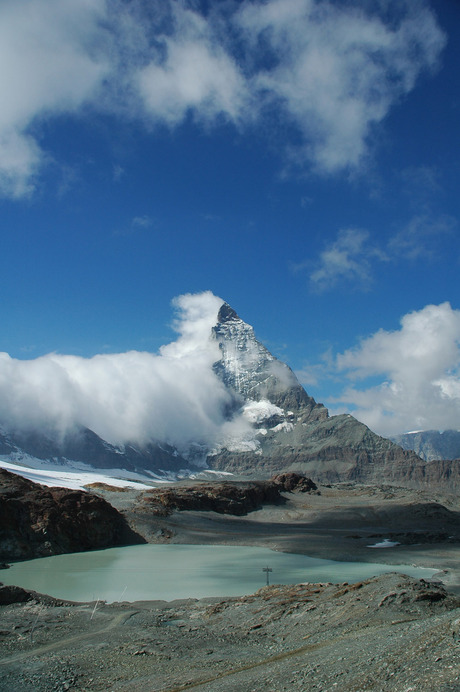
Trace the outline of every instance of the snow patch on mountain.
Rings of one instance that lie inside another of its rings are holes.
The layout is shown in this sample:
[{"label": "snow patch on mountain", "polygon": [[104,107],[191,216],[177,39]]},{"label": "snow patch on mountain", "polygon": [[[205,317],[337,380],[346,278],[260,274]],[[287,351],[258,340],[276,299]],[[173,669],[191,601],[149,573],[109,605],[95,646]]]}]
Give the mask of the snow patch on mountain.
[{"label": "snow patch on mountain", "polygon": [[273,432],[278,432],[283,431],[288,432],[293,431],[294,427],[293,423],[286,421],[285,421],[271,428],[272,433]]},{"label": "snow patch on mountain", "polygon": [[13,472],[30,480],[49,487],[61,487],[84,490],[86,485],[94,483],[104,483],[116,487],[127,487],[140,490],[150,488],[156,483],[166,483],[173,479],[165,479],[149,473],[141,474],[127,471],[123,469],[104,469],[104,472],[96,471],[92,466],[67,460],[62,464],[48,462],[26,455],[17,454],[6,457],[0,457],[0,467]]},{"label": "snow patch on mountain", "polygon": [[273,416],[284,416],[284,410],[265,399],[258,401],[248,401],[243,407],[242,414],[245,419],[252,424],[258,424]]}]

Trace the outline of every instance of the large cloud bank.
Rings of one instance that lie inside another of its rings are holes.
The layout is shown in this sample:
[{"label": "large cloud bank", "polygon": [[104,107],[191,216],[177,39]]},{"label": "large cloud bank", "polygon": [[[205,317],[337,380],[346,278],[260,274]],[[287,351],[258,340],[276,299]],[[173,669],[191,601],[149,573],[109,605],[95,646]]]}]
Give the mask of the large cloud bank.
[{"label": "large cloud bank", "polygon": [[51,130],[53,119],[108,114],[150,127],[161,123],[173,128],[190,116],[207,127],[224,120],[241,129],[276,122],[276,134],[271,136],[297,164],[309,166],[324,174],[359,166],[366,157],[375,126],[382,122],[394,104],[412,90],[421,72],[435,68],[446,39],[427,3],[422,0],[383,0],[375,4],[362,0],[344,3],[322,0],[246,0],[240,3],[211,3],[205,13],[198,10],[199,3],[185,0],[20,0],[1,0],[0,7],[0,194],[18,198],[32,192],[38,174],[53,154],[44,145],[42,132]]},{"label": "large cloud bank", "polygon": [[383,380],[379,385],[361,388],[356,384],[348,388],[340,397],[340,401],[354,407],[353,414],[375,431],[386,436],[412,430],[435,429],[460,429],[460,310],[455,310],[448,302],[438,305],[430,305],[406,315],[401,319],[401,329],[392,332],[381,330],[365,340],[356,348],[345,352],[337,357],[337,369],[355,381],[376,377]]},{"label": "large cloud bank", "polygon": [[211,339],[211,330],[223,301],[209,292],[182,296],[175,300],[178,315],[175,325],[179,335],[177,340],[161,348],[159,355],[133,351],[119,354],[97,355],[89,359],[68,355],[51,354],[29,361],[15,360],[5,353],[0,353],[0,424],[7,429],[36,429],[61,434],[81,425],[91,428],[104,439],[113,443],[122,443],[129,440],[141,443],[153,439],[171,443],[186,451],[191,442],[214,443],[221,433],[224,421],[223,408],[229,401],[229,396],[221,382],[213,372],[212,365],[220,356],[217,342]]}]

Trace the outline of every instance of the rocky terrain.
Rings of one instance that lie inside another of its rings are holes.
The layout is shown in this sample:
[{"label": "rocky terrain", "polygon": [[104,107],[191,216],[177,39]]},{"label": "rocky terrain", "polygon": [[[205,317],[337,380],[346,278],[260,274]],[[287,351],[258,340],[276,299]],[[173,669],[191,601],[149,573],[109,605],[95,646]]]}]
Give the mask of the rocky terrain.
[{"label": "rocky terrain", "polygon": [[218,513],[234,515],[244,515],[261,508],[266,504],[281,504],[287,501],[281,492],[309,492],[317,490],[316,483],[298,473],[278,474],[268,481],[229,481],[176,486],[153,489],[142,494],[141,503],[145,512],[166,516],[177,510],[212,511]]},{"label": "rocky terrain", "polygon": [[124,517],[108,502],[95,494],[62,488],[47,488],[0,468],[0,561],[28,559],[69,552],[76,552],[142,542],[142,538],[130,529]]},{"label": "rocky terrain", "polygon": [[[252,481],[233,483],[184,481],[169,488],[141,491],[115,488],[99,483],[84,495],[90,501],[108,500],[134,531],[150,542],[251,545],[333,559],[420,565],[440,570],[430,582],[420,581],[395,573],[353,584],[309,584],[264,587],[255,594],[232,598],[111,604],[70,604],[10,586],[0,588],[0,691],[42,692],[85,691],[176,692],[196,689],[205,692],[289,691],[424,692],[435,689],[446,692],[460,689],[460,503],[455,493],[433,490],[414,490],[389,485],[313,484],[307,479],[287,474],[259,484]],[[73,491],[43,488],[43,507],[57,507],[50,498]],[[276,493],[275,500],[259,505],[261,488]],[[13,500],[18,487],[6,476],[6,496]],[[397,544],[390,550],[377,550],[370,547],[387,539]],[[35,491],[26,480],[19,479],[23,499]],[[166,496],[166,512],[158,510]]]},{"label": "rocky terrain", "polygon": [[30,600],[2,606],[0,640],[0,687],[1,691],[42,692],[73,690],[87,691],[174,692],[197,689],[203,692],[289,692],[293,691],[388,692],[452,692],[460,687],[459,600],[439,585],[411,579],[400,574],[391,574],[353,584],[302,584],[294,586],[266,586],[254,594],[236,598],[114,604],[68,604],[28,593]]}]

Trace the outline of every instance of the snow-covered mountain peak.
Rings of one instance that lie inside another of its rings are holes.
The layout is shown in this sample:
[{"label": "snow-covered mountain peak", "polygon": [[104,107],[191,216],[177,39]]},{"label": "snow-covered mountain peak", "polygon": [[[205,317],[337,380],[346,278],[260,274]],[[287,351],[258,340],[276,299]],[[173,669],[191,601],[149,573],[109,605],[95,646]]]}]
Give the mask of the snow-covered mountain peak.
[{"label": "snow-covered mountain peak", "polygon": [[263,344],[256,339],[252,326],[244,322],[228,304],[224,303],[219,312],[217,319],[217,323],[213,328],[213,338],[217,340],[221,356],[220,360],[214,364],[214,370],[225,384],[245,399],[258,400],[262,398],[272,400],[274,395],[278,395],[293,387],[298,386],[298,382],[290,368],[276,359]]},{"label": "snow-covered mountain peak", "polygon": [[289,366],[275,358],[265,346],[257,340],[252,327],[241,319],[229,304],[224,303],[219,311],[216,324],[212,330],[212,337],[218,342],[221,358],[214,365],[214,370],[224,384],[245,400],[259,401],[263,399],[283,408],[295,408],[306,405],[311,406],[316,404],[306,393],[299,383]]}]

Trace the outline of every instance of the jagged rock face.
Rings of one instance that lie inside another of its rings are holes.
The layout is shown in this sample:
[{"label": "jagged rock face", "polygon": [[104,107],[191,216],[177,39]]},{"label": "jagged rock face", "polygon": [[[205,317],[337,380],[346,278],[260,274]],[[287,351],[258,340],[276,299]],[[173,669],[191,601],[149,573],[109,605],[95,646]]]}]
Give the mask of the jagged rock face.
[{"label": "jagged rock face", "polygon": [[91,550],[144,542],[144,540],[130,529],[123,516],[113,507],[100,497],[81,491],[62,488],[46,488],[0,468],[0,560],[29,559],[63,553]]},{"label": "jagged rock face", "polygon": [[225,302],[217,315],[217,323],[212,332],[212,336],[218,343],[222,358],[214,364],[214,370],[225,384],[244,400],[260,401],[266,399],[276,406],[295,409],[299,407],[325,409],[311,398],[300,385],[292,370],[285,364],[276,359],[256,338],[252,327],[239,318],[238,314]]},{"label": "jagged rock face", "polygon": [[[224,304],[220,310],[212,335],[218,342],[222,358],[214,365],[215,371],[225,384],[244,402],[248,413],[254,412],[254,428],[258,429],[256,449],[248,450],[224,447],[208,456],[208,464],[215,469],[244,473],[269,475],[282,469],[296,470],[323,481],[357,480],[362,482],[405,481],[416,475],[422,478],[421,460],[412,452],[405,452],[397,445],[372,433],[368,428],[349,415],[329,417],[327,409],[310,397],[299,383],[291,369],[276,359],[255,337],[253,328],[242,321],[229,305]],[[267,417],[263,417],[263,410],[257,417],[258,407],[250,403],[265,401],[278,408],[275,413],[267,406]]]}]

